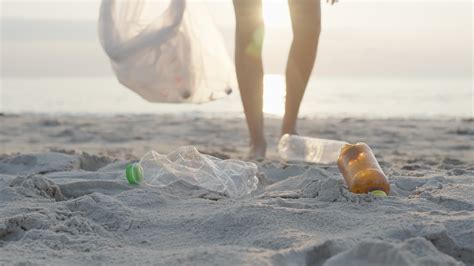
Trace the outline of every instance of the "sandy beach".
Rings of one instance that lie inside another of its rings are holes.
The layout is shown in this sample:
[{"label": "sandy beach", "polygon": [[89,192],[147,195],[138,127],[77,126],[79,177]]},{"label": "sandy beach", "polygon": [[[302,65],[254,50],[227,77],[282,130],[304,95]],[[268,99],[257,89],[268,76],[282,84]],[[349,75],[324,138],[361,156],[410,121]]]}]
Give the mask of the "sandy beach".
[{"label": "sandy beach", "polygon": [[221,158],[245,159],[247,131],[244,119],[190,115],[117,115],[111,116],[79,115],[1,114],[0,120],[0,265],[243,265],[474,265],[474,121],[470,119],[404,119],[304,118],[299,123],[300,135],[368,143],[374,151],[391,184],[391,194],[385,198],[353,194],[348,191],[336,165],[284,164],[278,160],[276,145],[280,132],[280,119],[266,119],[266,132],[269,144],[269,155],[266,161],[256,162],[259,168],[259,187],[250,197],[235,199],[191,185],[179,184],[164,188],[128,185],[124,177],[124,167],[152,149],[162,153],[168,153],[183,145],[195,145],[201,152]]},{"label": "sandy beach", "polygon": [[[104,0],[100,1],[4,1],[0,2],[0,259],[0,266],[61,265],[254,265],[394,266],[417,265],[427,266],[474,265],[474,123],[472,77],[472,0],[402,1],[179,0],[167,1]],[[316,147],[300,140],[288,145],[288,157],[311,154],[329,164],[302,163],[279,155],[276,149],[282,132],[338,141]],[[347,145],[364,141],[371,149],[390,183],[390,187],[366,145]],[[344,181],[351,175],[365,182]],[[341,155],[341,171],[334,160]],[[355,188],[370,194],[354,194]]]}]

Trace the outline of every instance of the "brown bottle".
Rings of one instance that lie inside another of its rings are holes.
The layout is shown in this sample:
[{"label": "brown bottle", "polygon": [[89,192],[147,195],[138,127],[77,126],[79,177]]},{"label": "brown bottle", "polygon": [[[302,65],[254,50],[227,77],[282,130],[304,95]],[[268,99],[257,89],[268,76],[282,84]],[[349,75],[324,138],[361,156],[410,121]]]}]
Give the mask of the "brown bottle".
[{"label": "brown bottle", "polygon": [[390,185],[387,178],[383,172],[372,151],[368,145],[364,143],[358,143],[356,144],[347,144],[342,147],[337,163],[340,171],[341,172],[350,191],[354,193],[367,193],[371,192],[377,195],[388,195],[390,191]]}]

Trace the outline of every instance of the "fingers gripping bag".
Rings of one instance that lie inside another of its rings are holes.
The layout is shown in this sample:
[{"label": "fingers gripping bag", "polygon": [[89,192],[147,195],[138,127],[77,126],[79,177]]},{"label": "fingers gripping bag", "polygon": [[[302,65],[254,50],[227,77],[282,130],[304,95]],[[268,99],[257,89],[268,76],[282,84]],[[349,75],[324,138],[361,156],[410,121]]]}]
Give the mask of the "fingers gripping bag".
[{"label": "fingers gripping bag", "polygon": [[102,47],[110,59],[112,67],[119,82],[150,102],[187,103],[203,103],[221,98],[231,93],[236,86],[236,80],[234,67],[225,47],[223,38],[202,1],[171,0],[148,1],[144,0],[103,0],[101,4],[99,23],[99,36]]}]

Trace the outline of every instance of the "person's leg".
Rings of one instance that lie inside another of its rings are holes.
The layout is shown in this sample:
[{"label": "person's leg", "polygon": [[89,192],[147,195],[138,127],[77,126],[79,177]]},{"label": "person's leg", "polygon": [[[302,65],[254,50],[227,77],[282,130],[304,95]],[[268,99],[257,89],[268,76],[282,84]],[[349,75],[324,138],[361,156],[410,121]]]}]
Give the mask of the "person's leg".
[{"label": "person's leg", "polygon": [[291,47],[286,70],[286,93],[285,113],[282,128],[282,134],[296,134],[296,123],[301,102],[309,79],[313,68],[316,56],[321,28],[321,21],[320,0],[288,0],[291,17],[293,32],[293,41]]},{"label": "person's leg", "polygon": [[250,148],[249,157],[255,159],[264,157],[266,150],[266,144],[264,136],[263,105],[263,68],[261,52],[264,30],[264,26],[262,14],[262,4],[261,0],[233,0],[236,19],[235,63],[238,82],[244,110],[250,135]]}]

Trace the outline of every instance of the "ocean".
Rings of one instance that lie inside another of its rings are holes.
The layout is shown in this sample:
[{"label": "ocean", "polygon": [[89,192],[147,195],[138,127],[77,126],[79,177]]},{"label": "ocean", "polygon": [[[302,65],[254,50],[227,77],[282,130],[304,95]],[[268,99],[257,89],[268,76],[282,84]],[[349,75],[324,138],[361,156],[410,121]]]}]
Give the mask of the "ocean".
[{"label": "ocean", "polygon": [[[438,79],[434,78],[426,79],[416,78],[410,79],[370,78],[329,78],[313,76],[308,86],[300,111],[300,116],[379,118],[473,118],[473,97],[472,80],[467,78]],[[79,78],[52,77],[46,78],[5,78],[1,79],[0,110],[4,113],[71,113],[80,114],[89,113],[106,115],[131,113],[138,114],[189,113],[207,115],[244,115],[238,90],[226,98],[205,104],[163,104],[147,102],[132,91],[122,86],[112,76],[96,78],[87,77]],[[285,89],[283,75],[266,75],[265,79],[264,112],[270,116],[281,116],[283,112]]]}]

